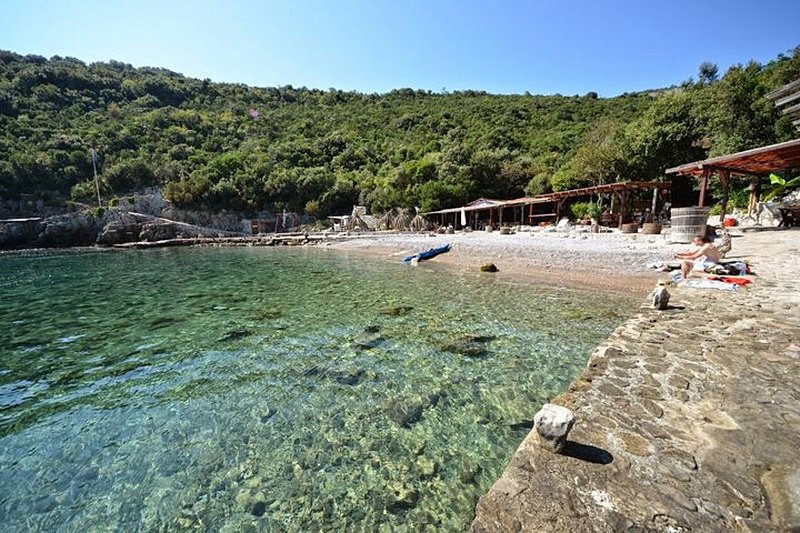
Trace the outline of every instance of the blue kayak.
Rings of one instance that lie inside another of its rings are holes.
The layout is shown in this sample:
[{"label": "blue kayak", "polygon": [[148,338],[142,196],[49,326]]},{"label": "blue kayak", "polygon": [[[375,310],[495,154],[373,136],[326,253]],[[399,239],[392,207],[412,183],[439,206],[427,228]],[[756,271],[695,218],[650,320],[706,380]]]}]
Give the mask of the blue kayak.
[{"label": "blue kayak", "polygon": [[407,256],[402,259],[402,262],[406,263],[410,263],[414,261],[414,260],[421,261],[429,259],[446,252],[450,251],[451,247],[450,243],[434,248],[419,252],[415,254]]}]

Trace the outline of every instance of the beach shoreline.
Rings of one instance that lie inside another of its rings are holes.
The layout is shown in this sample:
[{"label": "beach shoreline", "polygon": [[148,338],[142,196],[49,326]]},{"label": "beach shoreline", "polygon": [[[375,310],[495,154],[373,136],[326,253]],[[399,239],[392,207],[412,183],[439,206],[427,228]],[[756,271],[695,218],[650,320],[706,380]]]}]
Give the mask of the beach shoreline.
[{"label": "beach shoreline", "polygon": [[665,261],[672,256],[674,245],[669,245],[662,235],[630,235],[615,233],[596,234],[579,232],[501,234],[480,232],[459,233],[449,235],[437,234],[395,234],[331,241],[328,246],[333,249],[395,261],[400,261],[404,256],[445,244],[451,244],[451,251],[430,260],[453,268],[478,272],[482,264],[493,263],[499,271],[494,275],[550,285],[597,291],[605,294],[640,299],[654,287],[660,273],[647,267],[648,262]]}]

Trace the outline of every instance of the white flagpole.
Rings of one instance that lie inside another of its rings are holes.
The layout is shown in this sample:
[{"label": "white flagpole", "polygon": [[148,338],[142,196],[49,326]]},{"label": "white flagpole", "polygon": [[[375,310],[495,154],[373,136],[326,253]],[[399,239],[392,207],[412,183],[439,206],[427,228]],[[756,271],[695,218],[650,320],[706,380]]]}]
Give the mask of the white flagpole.
[{"label": "white flagpole", "polygon": [[97,174],[96,163],[96,151],[92,147],[91,151],[92,159],[96,189],[98,204],[99,207],[101,207],[101,201],[99,187],[99,183]]}]

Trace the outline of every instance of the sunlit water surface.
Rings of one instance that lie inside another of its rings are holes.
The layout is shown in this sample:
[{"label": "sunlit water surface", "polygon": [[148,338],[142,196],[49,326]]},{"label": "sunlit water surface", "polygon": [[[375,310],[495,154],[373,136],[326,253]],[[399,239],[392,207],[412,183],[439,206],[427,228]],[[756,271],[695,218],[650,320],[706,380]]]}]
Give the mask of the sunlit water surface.
[{"label": "sunlit water surface", "polygon": [[535,410],[578,375],[590,352],[631,310],[633,305],[571,291],[519,284],[497,275],[452,271],[430,262],[414,267],[392,261],[364,259],[325,249],[204,249],[135,251],[57,251],[0,255],[0,522],[4,531],[195,530],[333,531],[354,530],[466,530],[478,499],[500,474],[527,431]]}]

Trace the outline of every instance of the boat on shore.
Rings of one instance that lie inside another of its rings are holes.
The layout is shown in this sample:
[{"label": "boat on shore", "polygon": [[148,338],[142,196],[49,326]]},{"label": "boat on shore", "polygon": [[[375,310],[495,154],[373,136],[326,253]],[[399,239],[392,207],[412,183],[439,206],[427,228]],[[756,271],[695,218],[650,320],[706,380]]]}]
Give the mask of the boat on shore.
[{"label": "boat on shore", "polygon": [[441,246],[429,249],[404,257],[402,260],[403,263],[411,263],[417,261],[421,261],[430,259],[439,255],[443,253],[449,252],[452,244],[448,243]]}]

